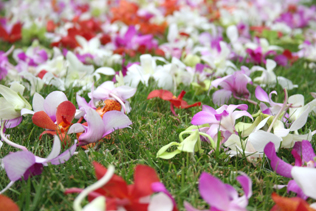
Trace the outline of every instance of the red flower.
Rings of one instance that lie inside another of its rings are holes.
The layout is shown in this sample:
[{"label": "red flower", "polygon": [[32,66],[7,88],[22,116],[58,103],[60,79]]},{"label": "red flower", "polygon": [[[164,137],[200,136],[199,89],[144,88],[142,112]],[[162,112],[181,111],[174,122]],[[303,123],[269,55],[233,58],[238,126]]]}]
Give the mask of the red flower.
[{"label": "red flower", "polygon": [[3,195],[0,195],[0,210],[14,211],[18,211],[20,210],[18,206],[9,198]]},{"label": "red flower", "polygon": [[[106,197],[106,206],[107,210],[116,210],[120,207],[124,207],[125,210],[130,211],[148,211],[148,203],[141,202],[140,199],[151,195],[154,193],[151,186],[154,182],[159,182],[159,179],[154,169],[150,167],[143,165],[137,165],[134,174],[134,184],[130,185],[127,185],[123,178],[114,174],[110,181],[100,188],[90,193],[88,197],[89,202],[101,195]],[[107,169],[97,162],[93,162],[97,179],[101,179],[106,173]],[[65,193],[68,194],[68,193],[81,192],[82,190],[77,188],[68,189]]]},{"label": "red flower", "polygon": [[276,204],[275,204],[271,210],[272,211],[315,211],[315,209],[311,208],[307,202],[301,198],[297,197],[290,198],[282,197],[276,194],[277,193],[272,193],[272,198]]},{"label": "red flower", "polygon": [[182,109],[184,109],[201,105],[201,102],[197,102],[191,105],[188,105],[188,103],[182,99],[186,92],[182,90],[178,97],[175,97],[170,91],[166,90],[154,90],[148,95],[147,99],[151,99],[152,98],[157,97],[170,102],[170,108],[172,112],[176,117],[177,115],[174,110],[174,107]]},{"label": "red flower", "polygon": [[69,101],[64,101],[57,107],[56,118],[57,125],[52,120],[48,115],[48,114],[43,111],[39,111],[34,114],[32,118],[33,123],[38,126],[42,128],[48,129],[50,130],[44,131],[42,134],[41,132],[40,139],[43,134],[59,135],[60,140],[64,140],[64,143],[67,144],[70,140],[68,137],[67,132],[72,123],[71,123],[74,117],[76,111],[76,107]]},{"label": "red flower", "polygon": [[21,39],[22,37],[21,31],[22,29],[22,24],[20,23],[15,23],[12,28],[11,31],[12,32],[7,32],[4,27],[0,25],[0,39],[1,39],[10,43],[13,43]]}]

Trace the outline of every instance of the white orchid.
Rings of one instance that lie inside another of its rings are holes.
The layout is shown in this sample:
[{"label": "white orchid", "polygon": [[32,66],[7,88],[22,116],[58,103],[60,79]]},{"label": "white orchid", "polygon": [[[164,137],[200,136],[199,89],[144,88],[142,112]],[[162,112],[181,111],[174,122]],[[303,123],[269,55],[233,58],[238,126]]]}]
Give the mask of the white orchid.
[{"label": "white orchid", "polygon": [[283,90],[284,88],[290,90],[294,88],[298,87],[298,85],[293,85],[293,84],[290,80],[285,78],[281,76],[276,76],[273,70],[274,70],[277,64],[276,63],[274,60],[267,59],[266,64],[266,69],[262,68],[264,67],[256,66],[255,66],[250,70],[255,71],[262,71],[262,75],[260,77],[256,77],[253,81],[256,83],[257,83],[262,87],[268,86],[269,87],[275,87],[277,83],[277,82],[282,86]]},{"label": "white orchid", "polygon": [[169,90],[171,90],[173,86],[173,81],[172,76],[168,70],[161,66],[157,66],[156,63],[157,57],[153,57],[149,54],[145,54],[140,56],[140,65],[136,64],[134,64],[128,68],[127,74],[124,78],[124,81],[126,85],[130,85],[132,87],[137,87],[140,81],[141,82],[147,86],[148,86],[148,81],[150,77],[153,77],[158,84],[158,87]]}]

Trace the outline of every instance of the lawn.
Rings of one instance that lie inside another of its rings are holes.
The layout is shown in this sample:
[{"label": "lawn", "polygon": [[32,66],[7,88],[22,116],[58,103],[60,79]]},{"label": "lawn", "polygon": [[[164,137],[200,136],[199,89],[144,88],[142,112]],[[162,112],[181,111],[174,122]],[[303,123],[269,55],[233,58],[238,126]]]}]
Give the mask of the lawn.
[{"label": "lawn", "polygon": [[[192,117],[202,110],[202,105],[185,109],[175,108],[176,117],[170,109],[170,102],[158,98],[146,99],[153,90],[167,89],[160,84],[152,75],[147,83],[138,83],[135,94],[129,99],[131,111],[126,114],[132,123],[128,128],[116,130],[98,142],[96,146],[85,150],[78,145],[75,154],[62,164],[44,166],[41,174],[19,179],[4,194],[15,202],[21,210],[73,210],[73,202],[79,193],[65,194],[68,188],[85,188],[97,181],[93,161],[100,163],[107,168],[111,163],[115,168],[115,174],[120,176],[129,184],[133,184],[135,168],[140,164],[150,166],[156,171],[159,178],[174,198],[178,209],[185,210],[184,201],[188,202],[198,210],[209,209],[210,205],[201,196],[199,190],[199,178],[202,173],[206,172],[233,186],[241,197],[245,192],[236,179],[243,171],[252,180],[252,195],[248,200],[247,210],[270,210],[275,204],[271,197],[272,192],[288,198],[297,196],[292,192],[288,193],[286,187],[277,190],[274,185],[287,185],[291,179],[280,175],[273,170],[270,159],[261,151],[260,157],[250,161],[252,154],[238,153],[238,156],[229,156],[229,148],[223,144],[228,139],[224,137],[225,129],[219,129],[220,133],[216,133],[215,148],[207,141],[200,141],[202,151],[182,152],[169,159],[158,158],[157,152],[164,146],[172,142],[180,142],[179,135],[191,125]],[[26,19],[22,29],[22,38],[12,42],[0,36],[0,51],[7,52],[13,44],[17,49],[27,50],[35,39],[40,41],[38,47],[52,54],[44,61],[40,61],[35,65],[17,66],[22,63],[20,59],[15,59],[12,52],[8,57],[8,62],[14,67],[4,66],[8,73],[0,82],[8,88],[14,80],[24,85],[28,84],[23,94],[24,98],[33,106],[34,90],[45,98],[54,91],[61,90],[75,107],[79,109],[76,97],[79,93],[88,103],[90,99],[91,83],[84,90],[84,85],[72,85],[88,79],[89,75],[79,76],[69,86],[65,84],[65,90],[46,81],[38,88],[27,77],[19,75],[15,77],[11,76],[20,73],[19,67],[30,73],[40,82],[37,67],[53,59],[52,40],[47,38],[39,29],[44,26],[43,31],[48,32],[46,24],[27,29],[27,24],[36,22]],[[224,61],[232,61],[236,67],[233,72],[240,71],[243,65],[251,70],[255,65],[266,69],[267,59],[276,60],[277,55],[281,55],[285,48],[294,54],[300,50],[299,45],[306,41],[311,42],[311,55],[316,51],[314,38],[307,34],[316,34],[314,24],[316,19],[307,17],[307,25],[288,27],[292,30],[301,29],[300,33],[289,32],[278,37],[278,30],[266,29],[262,32],[249,30],[251,35],[266,39],[270,46],[275,45],[281,47],[262,59],[262,63],[251,59],[251,53],[246,53],[242,60],[227,56]],[[169,90],[177,97],[183,89],[186,93],[183,98],[189,105],[198,102],[216,109],[222,107],[213,101],[214,93],[224,86],[203,88],[205,80],[214,81],[232,73],[217,74],[220,68],[216,63],[213,67],[202,55],[201,51],[195,51],[183,45],[179,60],[185,67],[196,68],[197,62],[205,65],[206,78],[196,83],[187,84],[180,79]],[[127,76],[131,68],[130,63],[141,62],[140,56],[148,53],[165,58],[167,64],[173,64],[169,51],[160,46],[171,41],[168,37],[170,23],[166,23],[167,25],[162,32],[153,33],[159,27],[151,26],[137,28],[138,36],[152,33],[158,47],[151,48],[147,47],[144,51],[131,47],[135,40],[128,40],[119,47],[105,49],[101,44],[99,50],[108,50],[121,56],[119,62],[109,62],[112,57],[101,65],[93,59],[85,57],[85,65],[92,65],[94,71],[100,67],[111,67],[117,72],[127,66]],[[273,70],[276,76],[284,76],[298,87],[287,90],[288,96],[299,94],[303,95],[305,104],[314,100],[312,92],[316,92],[316,78],[315,57],[308,56],[297,56],[297,60],[288,60],[285,66],[278,64]],[[5,133],[11,141],[25,147],[35,155],[44,158],[50,154],[53,146],[53,136],[46,134],[39,138],[44,129],[36,125],[31,115],[23,115],[22,123],[13,128],[6,128]],[[276,91],[278,95],[272,95],[272,100],[282,105],[285,97],[284,90],[277,80],[275,84],[270,86],[267,79],[261,83],[254,79],[261,76],[262,71],[250,71],[248,75],[251,82],[245,84],[250,94],[237,97],[231,97],[223,104],[230,105],[248,104],[247,112],[255,118],[261,111],[255,91],[259,83],[267,94]],[[306,134],[309,130],[314,131],[316,127],[315,106],[311,105],[307,120],[295,133]],[[227,27],[233,23],[223,25],[219,19],[212,20],[208,15],[199,14],[203,17],[207,17],[209,22],[223,29],[221,36],[225,44],[230,46],[230,53],[235,53],[233,45],[226,32]],[[194,46],[206,47],[196,39],[203,32],[211,32],[211,29],[204,30],[195,25],[192,34],[176,36],[180,41],[192,36]],[[293,146],[284,149],[281,145],[276,154],[285,162],[294,165],[295,159],[291,153]],[[268,114],[272,119],[260,130],[274,135],[276,129],[267,132],[273,118],[282,122],[288,130],[291,124],[281,117],[290,110],[286,110],[279,117],[276,113]],[[75,52],[78,59],[83,53],[78,50],[81,46],[72,47],[69,40],[55,45],[59,48]],[[2,141],[0,156],[2,160],[12,152],[22,151]],[[5,167],[0,172],[0,190],[4,189],[10,181]],[[106,81],[111,81],[113,76],[101,75],[99,80],[92,79],[95,89]],[[14,18],[9,18],[10,10],[3,8],[1,15],[10,23],[0,23],[4,26],[14,22]],[[63,152],[69,148],[81,134],[69,134],[69,144],[62,147]],[[94,35],[112,35],[112,41],[115,45],[114,37],[120,34],[103,29]],[[64,82],[69,80],[69,65],[64,67],[67,73],[63,76],[53,73]],[[235,121],[234,127],[238,122],[252,123],[251,118],[243,116]],[[61,21],[51,33],[56,36],[65,23]],[[113,21],[116,14],[120,15],[122,11],[107,10]],[[135,5],[149,10],[145,1],[136,1]],[[185,34],[185,23],[179,23],[178,28]],[[316,146],[315,136],[309,139],[314,150]],[[93,18],[102,22],[106,16],[102,14]],[[118,27],[133,25],[120,20]],[[192,6],[183,6],[184,0],[176,11],[183,7],[192,7],[194,11],[201,11]],[[309,205],[315,201],[309,194],[306,201]],[[242,138],[242,132],[233,127],[234,133]],[[189,59],[187,55],[195,55],[199,60]],[[66,55],[62,55],[64,62],[71,62]],[[164,61],[156,60],[156,65],[165,65]],[[96,12],[88,2],[89,12]],[[177,146],[172,146],[167,152],[175,151]],[[214,53],[214,47],[208,47],[209,53]],[[312,11],[311,7],[304,7],[303,11]],[[246,26],[258,26],[249,21]],[[2,59],[0,53],[0,70],[4,72],[1,65]],[[159,49],[165,52],[164,55],[154,50]],[[174,11],[167,17],[176,17]],[[217,61],[218,57],[211,55],[212,60]],[[97,54],[96,50],[89,53],[93,56]],[[12,1],[14,6],[18,7],[17,1]],[[133,84],[125,80],[125,86]],[[83,205],[89,203],[85,197]],[[199,77],[197,70],[193,77]],[[75,124],[78,120],[74,119],[71,124]],[[171,76],[176,78],[180,72]],[[120,62],[125,59],[124,67]],[[210,1],[205,1],[207,5],[211,5]],[[50,17],[46,13],[47,23]],[[0,119],[9,120],[0,115]],[[246,43],[241,43],[246,50]],[[235,86],[242,82],[237,80]],[[1,115],[6,114],[0,109]],[[219,119],[219,124],[225,124]],[[176,46],[181,44],[174,41]],[[14,108],[20,112],[21,108]],[[217,11],[211,11],[213,15]],[[36,18],[34,14],[29,16]],[[197,8],[203,7],[199,4]]]}]

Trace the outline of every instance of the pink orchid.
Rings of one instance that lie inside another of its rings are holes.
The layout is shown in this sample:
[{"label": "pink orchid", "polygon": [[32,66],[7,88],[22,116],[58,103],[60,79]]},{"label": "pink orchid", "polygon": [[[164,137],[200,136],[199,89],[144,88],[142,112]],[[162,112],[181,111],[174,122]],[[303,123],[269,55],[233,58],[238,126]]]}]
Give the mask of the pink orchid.
[{"label": "pink orchid", "polygon": [[87,122],[87,125],[78,123],[73,124],[69,129],[68,134],[75,133],[81,133],[78,139],[81,145],[83,145],[96,142],[103,138],[107,135],[118,129],[125,128],[132,124],[131,120],[123,113],[119,111],[109,111],[104,114],[102,119],[95,109],[90,108],[85,109],[86,115],[85,113],[84,117]]},{"label": "pink orchid", "polygon": [[[223,141],[224,142],[229,138],[231,134],[236,133],[235,124],[236,119],[246,116],[252,119],[252,115],[247,112],[248,106],[245,104],[241,104],[239,105],[224,105],[219,108],[215,110],[215,109],[209,106],[205,105],[202,106],[202,111],[201,111],[194,115],[190,124],[197,125],[209,124],[211,126],[202,128],[200,129],[202,130],[211,136],[216,143],[218,130],[222,131]],[[234,110],[239,109],[243,111],[236,111]]]},{"label": "pink orchid", "polygon": [[[246,174],[241,172],[241,175],[236,178],[241,185],[244,192],[243,196],[239,197],[238,193],[234,187],[228,184],[223,183],[221,180],[205,172],[203,172],[200,177],[199,182],[199,191],[202,197],[211,207],[208,211],[216,211],[220,210],[231,211],[245,211],[248,204],[248,200],[252,195],[252,182],[250,178]],[[199,211],[191,206],[189,203],[185,202],[185,207],[187,211]]]},{"label": "pink orchid", "polygon": [[222,105],[226,103],[233,94],[233,98],[240,99],[249,100],[250,94],[247,88],[247,84],[251,82],[251,78],[248,75],[246,71],[249,70],[248,68],[243,66],[244,67],[241,67],[242,71],[238,71],[234,72],[234,74],[223,77],[215,80],[211,83],[213,87],[218,88],[216,87],[221,86],[223,89],[216,91],[213,95],[213,102],[218,105]]},{"label": "pink orchid", "polygon": [[63,163],[70,159],[75,152],[77,144],[77,141],[67,150],[60,154],[61,148],[61,143],[58,136],[54,136],[54,141],[52,150],[50,154],[46,158],[42,158],[35,155],[31,152],[26,150],[27,151],[21,151],[9,154],[2,159],[2,161],[5,170],[8,176],[11,181],[6,188],[1,191],[0,194],[10,188],[15,182],[23,177],[25,181],[31,176],[42,174],[43,166],[47,166],[49,163],[53,165],[58,165]]},{"label": "pink orchid", "polygon": [[[281,103],[275,103],[272,99],[272,95],[277,93],[276,91],[272,91],[269,95],[259,86],[258,85],[255,91],[255,95],[257,99],[261,101],[260,106],[260,110],[261,108],[262,113],[270,115],[276,115],[282,107],[284,105]],[[269,107],[265,104],[263,102],[269,103],[270,105],[270,107]]]},{"label": "pink orchid", "polygon": [[[303,167],[308,168],[313,168],[316,166],[315,164],[314,157],[316,156],[312,146],[310,142],[305,140],[301,141],[303,142],[296,142],[291,153],[295,159],[295,166]],[[274,143],[270,142],[265,146],[264,152],[266,155],[270,160],[270,164],[273,170],[280,175],[288,178],[292,178],[292,172],[293,166],[285,162],[276,155],[276,153]],[[298,185],[295,180],[290,180],[287,186],[287,192],[291,191],[297,193],[299,197],[304,198],[302,199],[307,199],[307,197],[302,190]]]}]

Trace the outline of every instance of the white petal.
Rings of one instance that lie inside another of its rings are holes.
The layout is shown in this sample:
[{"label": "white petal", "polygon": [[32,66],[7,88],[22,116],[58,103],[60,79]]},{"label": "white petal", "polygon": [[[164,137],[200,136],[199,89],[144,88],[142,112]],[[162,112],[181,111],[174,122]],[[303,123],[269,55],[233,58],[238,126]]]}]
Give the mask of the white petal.
[{"label": "white petal", "polygon": [[44,111],[44,98],[40,95],[41,94],[35,93],[33,97],[33,99],[32,103],[34,112],[43,111]]},{"label": "white petal", "polygon": [[173,207],[173,203],[171,199],[165,194],[161,192],[157,194],[156,194],[152,197],[148,207],[148,211],[172,211]]},{"label": "white petal", "polygon": [[316,169],[314,168],[302,167],[298,167],[294,166],[291,171],[291,174],[294,179],[300,188],[303,190],[304,194],[314,199],[316,199],[316,182],[315,177],[316,179]]},{"label": "white petal", "polygon": [[276,66],[276,62],[274,60],[268,59],[267,58],[266,64],[266,68],[268,72],[272,72],[273,70]]},{"label": "white petal", "polygon": [[250,134],[248,140],[258,152],[263,152],[265,147],[269,142],[273,142],[275,146],[276,150],[278,150],[280,143],[282,140],[282,139],[275,135],[271,133],[269,133],[265,131],[260,130],[256,132]]},{"label": "white petal", "polygon": [[306,123],[310,110],[310,109],[309,105],[306,110],[293,122],[290,128],[290,131],[294,131],[299,129],[303,127]]},{"label": "white petal", "polygon": [[228,37],[229,38],[231,43],[236,42],[238,38],[238,31],[236,26],[234,25],[232,25],[228,27],[226,31],[226,33]]}]

